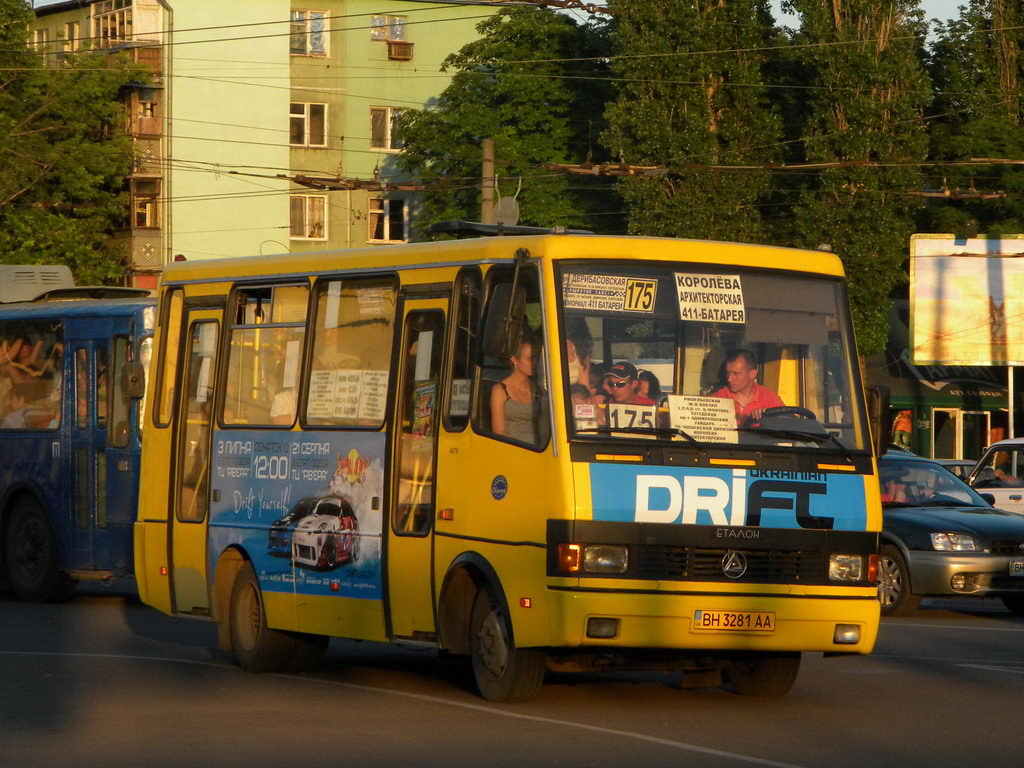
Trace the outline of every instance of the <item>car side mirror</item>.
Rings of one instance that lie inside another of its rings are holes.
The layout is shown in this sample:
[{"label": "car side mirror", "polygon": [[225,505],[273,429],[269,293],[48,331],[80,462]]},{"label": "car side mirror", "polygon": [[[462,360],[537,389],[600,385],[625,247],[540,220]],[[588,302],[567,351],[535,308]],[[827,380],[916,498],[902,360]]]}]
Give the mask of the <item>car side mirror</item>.
[{"label": "car side mirror", "polygon": [[995,507],[995,496],[989,493],[981,493],[980,496],[983,500],[991,506]]},{"label": "car side mirror", "polygon": [[130,399],[136,399],[145,396],[145,369],[141,362],[129,361],[123,364],[121,371],[121,389],[125,398]]}]

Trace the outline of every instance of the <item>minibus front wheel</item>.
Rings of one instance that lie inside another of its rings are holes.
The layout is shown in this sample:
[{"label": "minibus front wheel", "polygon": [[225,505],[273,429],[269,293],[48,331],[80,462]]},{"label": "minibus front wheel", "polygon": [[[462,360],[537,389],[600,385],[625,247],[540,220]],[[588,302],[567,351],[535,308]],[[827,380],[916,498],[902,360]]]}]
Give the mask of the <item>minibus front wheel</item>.
[{"label": "minibus front wheel", "polygon": [[536,695],[542,685],[546,668],[546,654],[543,650],[515,648],[510,620],[501,600],[497,598],[490,586],[484,586],[478,591],[473,604],[470,625],[470,656],[475,679],[481,695],[489,701],[502,702],[519,702],[528,700]]}]

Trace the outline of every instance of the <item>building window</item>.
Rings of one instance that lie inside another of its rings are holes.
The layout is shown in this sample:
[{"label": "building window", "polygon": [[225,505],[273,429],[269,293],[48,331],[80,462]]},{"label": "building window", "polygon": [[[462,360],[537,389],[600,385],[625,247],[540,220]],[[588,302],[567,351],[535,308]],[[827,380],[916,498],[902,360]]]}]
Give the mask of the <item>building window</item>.
[{"label": "building window", "polygon": [[49,30],[45,28],[33,30],[33,44],[36,49],[42,52],[46,52],[49,39]]},{"label": "building window", "polygon": [[159,213],[160,179],[132,179],[132,224],[134,228],[160,228]]},{"label": "building window", "polygon": [[132,99],[133,104],[131,132],[135,135],[147,135],[151,136],[160,135],[162,131],[159,108],[159,92],[155,89],[143,88],[136,91]]},{"label": "building window", "polygon": [[290,103],[290,144],[294,146],[302,146],[321,147],[326,146],[326,113],[327,105],[319,103]]},{"label": "building window", "polygon": [[290,51],[291,55],[323,56],[327,55],[327,38],[325,32],[325,12],[308,10],[292,10],[291,15],[291,26]]},{"label": "building window", "polygon": [[93,36],[99,47],[108,47],[113,44],[132,40],[132,0],[102,0],[93,4],[92,13]]},{"label": "building window", "polygon": [[291,195],[290,200],[290,239],[327,240],[326,211],[327,196],[315,195]]},{"label": "building window", "polygon": [[400,150],[402,146],[401,142],[395,138],[395,126],[398,119],[405,110],[392,107],[371,107],[371,138],[370,145],[374,148],[389,150]]},{"label": "building window", "polygon": [[81,38],[80,31],[80,23],[76,21],[65,23],[65,34],[64,51],[78,51],[80,47],[80,42]]},{"label": "building window", "polygon": [[368,209],[368,240],[382,242],[407,242],[407,206],[405,200],[392,200],[377,198],[370,198]]},{"label": "building window", "polygon": [[378,41],[406,41],[405,28],[406,16],[375,15],[371,17],[371,40]]}]

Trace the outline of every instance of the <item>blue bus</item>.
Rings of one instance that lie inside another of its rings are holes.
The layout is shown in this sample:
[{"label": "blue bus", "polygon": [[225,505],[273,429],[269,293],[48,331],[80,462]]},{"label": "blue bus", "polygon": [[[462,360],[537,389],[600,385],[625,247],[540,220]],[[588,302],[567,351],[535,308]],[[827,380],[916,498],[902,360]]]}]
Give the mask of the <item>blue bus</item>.
[{"label": "blue bus", "polygon": [[155,316],[155,301],[139,289],[81,289],[52,290],[35,300],[0,305],[0,507],[0,578],[19,599],[41,601],[69,599],[78,580],[103,580],[133,573],[132,532],[138,494],[145,369],[149,360]]}]

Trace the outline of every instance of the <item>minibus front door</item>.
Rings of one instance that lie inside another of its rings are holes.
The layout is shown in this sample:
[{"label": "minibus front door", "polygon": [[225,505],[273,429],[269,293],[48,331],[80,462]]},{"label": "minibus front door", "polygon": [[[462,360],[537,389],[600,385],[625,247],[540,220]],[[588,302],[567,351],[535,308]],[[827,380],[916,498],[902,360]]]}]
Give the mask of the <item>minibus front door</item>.
[{"label": "minibus front door", "polygon": [[183,391],[178,414],[175,470],[172,495],[171,548],[173,606],[174,612],[207,615],[210,607],[206,562],[206,549],[210,486],[210,458],[211,426],[218,340],[218,321],[221,310],[192,310],[188,317],[184,351]]},{"label": "minibus front door", "polygon": [[435,500],[436,443],[440,418],[442,357],[445,347],[445,316],[448,302],[446,298],[418,298],[405,300],[405,315],[399,359],[398,386],[393,423],[393,452],[387,560],[391,636],[424,638],[435,633],[433,597],[432,560]]}]

